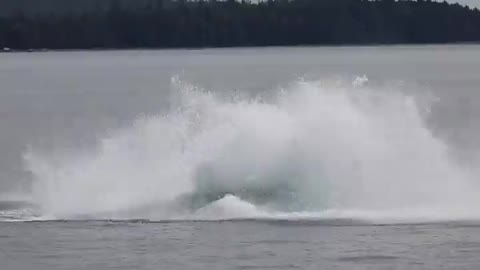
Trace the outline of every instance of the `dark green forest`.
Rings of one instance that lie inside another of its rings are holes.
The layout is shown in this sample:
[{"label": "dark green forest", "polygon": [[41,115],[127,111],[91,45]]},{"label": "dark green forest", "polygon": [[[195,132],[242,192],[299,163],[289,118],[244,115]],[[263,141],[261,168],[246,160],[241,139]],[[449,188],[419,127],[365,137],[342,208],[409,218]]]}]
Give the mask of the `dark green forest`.
[{"label": "dark green forest", "polygon": [[224,1],[150,0],[86,0],[82,1],[62,0],[0,0],[0,48],[10,48],[18,50],[46,48],[50,49],[137,48],[211,47],[300,45],[373,44],[409,44],[463,42],[480,42],[480,11],[456,4],[426,0],[283,0],[272,0],[256,2],[228,0]]}]

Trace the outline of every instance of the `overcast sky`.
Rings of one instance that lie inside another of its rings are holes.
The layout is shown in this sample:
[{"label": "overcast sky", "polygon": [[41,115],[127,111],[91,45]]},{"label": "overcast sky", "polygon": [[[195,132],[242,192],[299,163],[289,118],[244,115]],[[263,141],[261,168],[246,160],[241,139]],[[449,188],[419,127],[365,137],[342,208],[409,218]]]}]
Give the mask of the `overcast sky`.
[{"label": "overcast sky", "polygon": [[468,5],[472,7],[480,7],[480,0],[446,0],[449,2],[457,2],[464,5]]}]

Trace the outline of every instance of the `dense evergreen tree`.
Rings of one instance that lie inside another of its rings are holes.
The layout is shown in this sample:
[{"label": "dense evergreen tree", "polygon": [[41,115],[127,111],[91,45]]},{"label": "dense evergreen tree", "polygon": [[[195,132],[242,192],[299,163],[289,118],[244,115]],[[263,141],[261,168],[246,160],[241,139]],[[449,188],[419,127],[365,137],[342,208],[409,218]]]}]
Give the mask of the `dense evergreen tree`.
[{"label": "dense evergreen tree", "polygon": [[91,48],[121,48],[144,47],[158,48],[173,47],[209,47],[287,45],[340,44],[438,43],[451,42],[473,42],[480,41],[480,11],[456,4],[441,3],[428,0],[373,0],[270,0],[257,2],[226,0],[199,0],[195,1],[177,0],[94,0],[76,1],[79,5],[65,5],[69,0],[45,0],[42,8],[27,3],[40,1],[18,0],[0,0],[0,6],[15,2],[18,6],[12,6],[0,16],[0,48],[27,49],[45,48],[58,49]]}]

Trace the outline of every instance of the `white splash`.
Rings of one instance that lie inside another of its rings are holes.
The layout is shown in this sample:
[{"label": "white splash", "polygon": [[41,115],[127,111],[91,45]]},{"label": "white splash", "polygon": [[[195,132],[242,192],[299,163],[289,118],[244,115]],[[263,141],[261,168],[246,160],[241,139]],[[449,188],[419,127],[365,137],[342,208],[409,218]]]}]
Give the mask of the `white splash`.
[{"label": "white splash", "polygon": [[[468,174],[457,166],[449,157],[447,144],[432,135],[425,124],[414,98],[389,89],[369,89],[367,77],[360,77],[352,83],[298,82],[269,100],[239,98],[227,100],[177,80],[173,81],[175,92],[171,100],[171,110],[167,114],[139,119],[130,127],[103,139],[95,152],[82,155],[78,154],[53,162],[51,156],[30,151],[25,154],[26,165],[36,178],[34,197],[44,216],[57,218],[120,218],[139,217],[161,220],[181,217],[210,219],[275,217],[360,218],[375,220],[429,219],[479,218],[477,208],[479,189]],[[182,208],[176,201],[187,193],[206,197],[213,190],[234,194],[215,198],[198,209]]]}]

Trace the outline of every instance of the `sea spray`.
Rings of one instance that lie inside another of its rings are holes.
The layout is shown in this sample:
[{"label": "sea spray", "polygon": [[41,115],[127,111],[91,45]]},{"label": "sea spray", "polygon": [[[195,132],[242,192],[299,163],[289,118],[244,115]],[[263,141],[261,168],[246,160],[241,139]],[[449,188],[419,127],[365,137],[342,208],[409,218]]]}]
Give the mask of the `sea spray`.
[{"label": "sea spray", "polygon": [[236,97],[228,99],[176,79],[172,80],[172,93],[169,112],[161,115],[138,118],[131,127],[121,130],[101,140],[97,149],[91,153],[74,155],[59,162],[51,162],[50,155],[29,151],[25,155],[26,166],[35,177],[34,192],[35,202],[44,216],[64,219],[142,218],[158,220],[177,219],[197,219],[314,217],[399,220],[429,218],[439,219],[472,218],[477,216],[475,204],[478,191],[470,177],[450,159],[447,145],[429,130],[414,97],[403,94],[402,90],[376,89],[370,88],[367,77],[360,77],[351,82],[297,81],[271,98],[254,98]]}]

